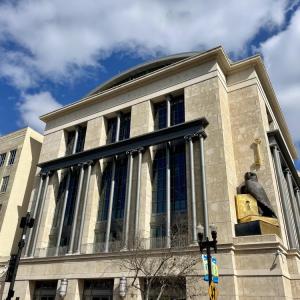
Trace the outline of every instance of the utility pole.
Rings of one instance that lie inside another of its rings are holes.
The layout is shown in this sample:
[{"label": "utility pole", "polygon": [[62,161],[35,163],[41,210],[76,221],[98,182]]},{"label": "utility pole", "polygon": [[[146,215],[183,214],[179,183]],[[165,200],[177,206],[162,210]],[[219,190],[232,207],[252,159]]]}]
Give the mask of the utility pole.
[{"label": "utility pole", "polygon": [[32,228],[34,224],[34,219],[30,218],[30,214],[31,213],[27,212],[26,216],[21,218],[20,227],[21,229],[22,227],[22,233],[21,238],[18,244],[18,250],[17,254],[11,254],[11,259],[10,257],[9,265],[6,276],[5,282],[10,282],[10,285],[8,293],[6,300],[11,300],[14,295],[14,286],[17,272],[23,248],[24,248],[25,244],[26,233],[28,228]]}]

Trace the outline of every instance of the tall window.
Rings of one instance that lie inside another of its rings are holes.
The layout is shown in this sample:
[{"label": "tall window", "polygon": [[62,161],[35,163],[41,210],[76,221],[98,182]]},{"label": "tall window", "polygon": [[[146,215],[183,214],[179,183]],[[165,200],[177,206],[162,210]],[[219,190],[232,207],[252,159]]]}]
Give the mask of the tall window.
[{"label": "tall window", "polygon": [[156,150],[155,158],[153,164],[153,179],[152,200],[153,198],[152,205],[152,213],[165,213],[166,207],[166,153],[165,148],[161,148]]},{"label": "tall window", "polygon": [[[84,146],[86,134],[86,126],[77,126],[75,130],[72,130],[67,132],[66,149],[66,155],[69,155],[73,153],[75,146],[75,154],[84,150]],[[77,133],[77,143],[76,140],[76,131]],[[76,145],[73,144],[76,142]]]},{"label": "tall window", "polygon": [[73,219],[75,203],[76,196],[78,188],[79,171],[78,169],[74,169],[71,173],[68,195],[66,206],[66,208],[64,218],[63,228],[61,238],[61,242],[60,246],[67,246],[69,243],[71,232],[71,227]]},{"label": "tall window", "polygon": [[171,210],[175,212],[183,211],[187,211],[187,200],[186,179],[186,172],[185,149],[185,142],[177,142],[179,143],[173,142],[171,149],[170,163],[171,179]]},{"label": "tall window", "polygon": [[14,164],[16,155],[17,149],[12,150],[10,151],[8,165],[12,165]]},{"label": "tall window", "polygon": [[[170,187],[171,209],[171,213],[186,212],[187,208],[186,176],[186,167],[185,144],[183,140],[171,142],[169,150],[170,160]],[[160,145],[156,146],[153,164],[152,185],[152,214],[162,214],[166,213],[166,147],[165,143]],[[170,108],[170,122],[171,126],[184,122],[184,100],[183,96],[172,98]],[[165,102],[154,104],[154,127],[157,130],[167,127],[167,109],[166,100]],[[152,227],[152,236],[155,237],[165,236],[165,225],[163,221],[163,224],[157,224]]]},{"label": "tall window", "polygon": [[127,163],[127,159],[125,156],[124,158],[118,159],[116,165],[115,181],[114,198],[113,203],[112,218],[115,219],[122,219],[124,216],[125,201],[126,195]]},{"label": "tall window", "polygon": [[[112,219],[121,219],[124,217],[125,199],[126,195],[127,163],[127,158],[123,158],[117,159],[115,169],[115,182],[113,200],[112,215]],[[106,166],[103,173],[102,177],[101,188],[101,204],[100,220],[106,221],[108,216],[108,210],[110,194],[111,179],[112,173],[112,161],[109,161]]]},{"label": "tall window", "polygon": [[78,129],[78,138],[76,148],[76,153],[81,152],[84,150],[84,146],[86,134],[86,126],[79,126]]},{"label": "tall window", "polygon": [[[182,123],[185,121],[184,110],[184,99],[183,95],[181,96],[173,97],[171,100],[171,108],[170,115],[171,121],[170,119],[171,126]],[[167,108],[166,101],[162,102],[161,102],[154,104],[154,126],[155,130],[158,130],[167,127]]]},{"label": "tall window", "polygon": [[0,153],[0,167],[2,167],[4,165],[6,157],[6,153],[2,153],[1,155]]},{"label": "tall window", "polygon": [[9,180],[9,176],[4,176],[2,179],[2,181],[0,191],[1,193],[6,192],[8,185]]},{"label": "tall window", "polygon": [[[128,139],[130,134],[130,126],[131,114],[130,112],[128,113],[120,113],[120,121],[119,136],[118,140],[120,141],[126,139]],[[118,117],[114,117],[107,120],[107,144],[116,142],[117,141],[117,137],[116,135],[118,130],[117,125],[118,125],[117,118]]]}]

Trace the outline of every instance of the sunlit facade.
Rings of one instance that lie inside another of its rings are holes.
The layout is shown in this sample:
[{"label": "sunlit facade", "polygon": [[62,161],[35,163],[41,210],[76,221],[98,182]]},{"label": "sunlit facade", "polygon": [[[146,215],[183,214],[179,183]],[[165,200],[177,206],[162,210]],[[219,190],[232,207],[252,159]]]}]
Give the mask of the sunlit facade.
[{"label": "sunlit facade", "polygon": [[[121,278],[126,278],[126,299],[142,299],[141,292],[130,285],[134,279],[131,271],[120,268],[122,260],[132,254],[137,245],[142,245],[141,254],[158,258],[169,250],[174,257],[199,256],[197,225],[217,225],[220,299],[295,299],[300,293],[299,267],[300,209],[299,179],[293,163],[297,155],[275,95],[260,57],[253,57],[233,64],[219,47],[206,52],[175,55],[144,64],[115,77],[97,88],[82,100],[41,117],[46,124],[45,136],[39,161],[40,177],[33,192],[31,211],[36,220],[34,228],[30,231],[17,277],[16,296],[24,295],[24,299],[54,299],[64,282],[68,285],[65,299],[120,299],[122,290]],[[238,190],[244,181],[244,174],[250,171],[255,172],[276,214],[275,229],[249,234],[240,233],[236,205]],[[183,278],[179,289],[166,289],[163,299],[207,299],[207,283],[202,280],[202,265],[200,258],[197,267]],[[156,282],[150,298],[154,299],[160,283]],[[169,273],[170,281],[180,281]],[[138,280],[141,286],[145,283],[142,275]],[[208,219],[203,213],[208,206]]]}]

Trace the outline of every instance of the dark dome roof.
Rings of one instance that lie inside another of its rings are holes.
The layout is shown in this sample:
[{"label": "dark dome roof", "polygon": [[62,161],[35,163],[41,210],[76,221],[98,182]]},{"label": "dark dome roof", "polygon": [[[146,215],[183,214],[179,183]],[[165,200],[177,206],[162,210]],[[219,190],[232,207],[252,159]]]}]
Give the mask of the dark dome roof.
[{"label": "dark dome roof", "polygon": [[201,52],[185,52],[187,53],[182,53],[168,56],[153,60],[149,62],[143,63],[127,70],[115,76],[109,80],[100,85],[90,92],[89,95],[92,95],[111,88],[142,76],[179,61],[189,57],[195,55],[199,54]]}]

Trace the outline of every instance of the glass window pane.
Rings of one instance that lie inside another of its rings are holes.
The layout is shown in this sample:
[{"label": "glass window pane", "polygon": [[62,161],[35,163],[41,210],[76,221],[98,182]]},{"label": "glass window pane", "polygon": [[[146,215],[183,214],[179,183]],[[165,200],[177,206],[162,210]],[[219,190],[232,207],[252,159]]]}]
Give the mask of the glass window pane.
[{"label": "glass window pane", "polygon": [[15,150],[11,150],[10,153],[9,158],[8,165],[10,165],[14,164],[16,155],[17,149],[13,149]]},{"label": "glass window pane", "polygon": [[9,176],[4,176],[2,179],[1,187],[0,192],[6,192],[9,180]]},{"label": "glass window pane", "polygon": [[6,153],[2,153],[1,155],[0,153],[0,167],[2,167],[4,165],[6,157]]},{"label": "glass window pane", "polygon": [[184,100],[183,95],[172,99],[171,104],[171,125],[175,125],[181,123],[182,123],[185,121],[184,110]]}]

